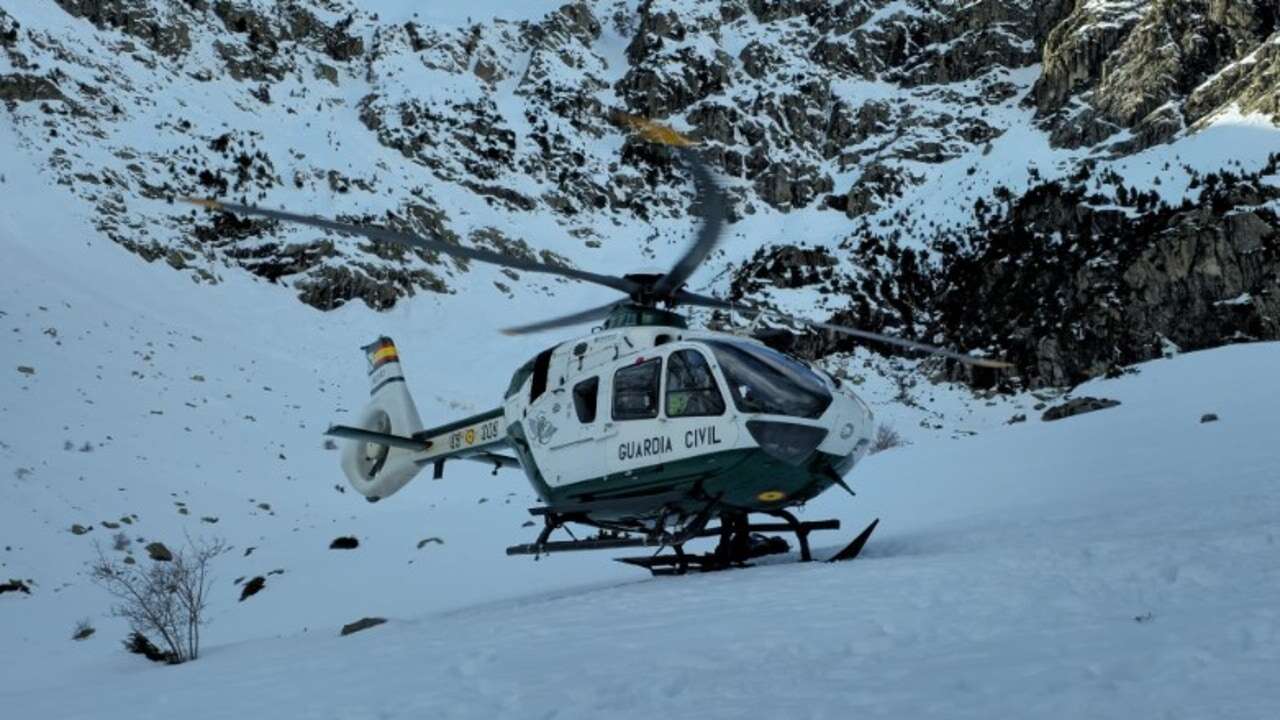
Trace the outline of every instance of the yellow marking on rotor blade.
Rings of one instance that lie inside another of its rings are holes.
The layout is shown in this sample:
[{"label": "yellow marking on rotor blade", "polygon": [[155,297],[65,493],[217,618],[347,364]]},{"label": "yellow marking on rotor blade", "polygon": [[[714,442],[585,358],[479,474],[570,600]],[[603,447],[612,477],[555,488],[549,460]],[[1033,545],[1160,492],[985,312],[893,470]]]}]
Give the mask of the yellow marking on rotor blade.
[{"label": "yellow marking on rotor blade", "polygon": [[179,199],[180,201],[188,203],[213,210],[222,210],[222,205],[218,201],[210,199],[184,197]]},{"label": "yellow marking on rotor blade", "polygon": [[616,116],[619,122],[631,128],[643,138],[651,142],[676,147],[691,147],[697,144],[694,140],[670,127],[648,119],[624,113],[617,113]]},{"label": "yellow marking on rotor blade", "polygon": [[759,493],[756,497],[758,501],[769,503],[776,502],[785,499],[786,495],[785,493],[777,490],[770,490]]}]

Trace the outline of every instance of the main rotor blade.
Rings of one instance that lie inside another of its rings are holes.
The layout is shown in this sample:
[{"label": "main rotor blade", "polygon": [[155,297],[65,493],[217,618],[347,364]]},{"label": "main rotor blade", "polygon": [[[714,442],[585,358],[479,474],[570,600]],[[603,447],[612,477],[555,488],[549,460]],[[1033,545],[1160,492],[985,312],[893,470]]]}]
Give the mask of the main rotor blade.
[{"label": "main rotor blade", "polygon": [[376,242],[386,242],[429,250],[453,256],[518,270],[555,275],[602,285],[630,295],[638,291],[641,287],[634,282],[621,277],[599,274],[568,267],[560,267],[532,260],[517,258],[491,251],[452,244],[435,237],[423,237],[376,226],[361,226],[279,210],[272,210],[228,202],[190,198],[182,198],[187,202],[210,209],[274,219],[329,230],[348,235],[365,237]]},{"label": "main rotor blade", "polygon": [[514,335],[533,333],[551,329],[575,325],[607,317],[618,303],[614,302],[608,304],[576,313],[525,325],[502,329],[503,334]]},{"label": "main rotor blade", "polygon": [[679,291],[674,298],[678,303],[696,306],[772,316],[786,321],[852,336],[886,343],[953,359],[969,365],[995,369],[1006,369],[1014,367],[1006,362],[972,356],[919,342],[845,326],[810,320],[749,303],[737,303],[685,291]]},{"label": "main rotor blade", "polygon": [[693,243],[673,266],[671,270],[656,282],[652,292],[657,297],[666,297],[680,289],[716,246],[725,224],[727,202],[724,191],[714,179],[709,169],[699,153],[694,149],[678,146],[675,151],[689,164],[698,194],[703,202],[702,222]]}]

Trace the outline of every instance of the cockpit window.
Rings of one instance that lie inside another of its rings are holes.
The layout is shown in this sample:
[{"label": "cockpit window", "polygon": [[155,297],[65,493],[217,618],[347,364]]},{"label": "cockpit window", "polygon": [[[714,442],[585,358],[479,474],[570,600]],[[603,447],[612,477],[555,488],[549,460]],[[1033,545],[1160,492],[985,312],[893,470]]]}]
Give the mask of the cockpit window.
[{"label": "cockpit window", "polygon": [[614,420],[629,420],[655,418],[658,414],[659,383],[661,368],[661,358],[656,358],[620,369],[615,373],[613,383],[613,401],[612,416]]},{"label": "cockpit window", "polygon": [[723,414],[726,407],[708,363],[700,352],[690,349],[673,352],[667,362],[666,415],[670,417],[714,416]]},{"label": "cockpit window", "polygon": [[737,342],[716,340],[708,342],[724,374],[736,407],[742,412],[784,415],[796,417],[819,418],[832,401],[832,397],[818,376],[804,364],[766,347]]}]

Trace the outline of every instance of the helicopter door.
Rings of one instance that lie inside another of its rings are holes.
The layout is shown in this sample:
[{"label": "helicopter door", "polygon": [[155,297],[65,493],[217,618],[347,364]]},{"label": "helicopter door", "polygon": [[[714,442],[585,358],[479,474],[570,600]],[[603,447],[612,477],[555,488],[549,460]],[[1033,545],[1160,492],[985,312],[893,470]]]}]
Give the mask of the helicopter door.
[{"label": "helicopter door", "polygon": [[678,460],[705,455],[731,449],[737,440],[736,424],[729,420],[725,399],[711,365],[703,353],[693,348],[672,350],[667,358],[663,389],[662,414],[659,425],[663,435],[670,437],[672,446],[671,459]]},{"label": "helicopter door", "polygon": [[562,431],[550,445],[551,459],[545,475],[548,483],[554,487],[589,479],[603,475],[601,467],[602,456],[599,441],[602,430],[601,414],[599,412],[600,376],[593,376],[578,381],[570,387],[563,402],[564,408],[558,421]]},{"label": "helicopter door", "polygon": [[690,348],[671,350],[664,364],[659,357],[620,368],[613,377],[612,415],[618,434],[606,447],[606,463],[611,473],[623,473],[669,465],[673,462],[731,448],[736,440],[735,426],[728,422],[724,397],[711,366],[700,351]]},{"label": "helicopter door", "polygon": [[630,364],[619,367],[613,372],[608,422],[605,423],[605,465],[610,474],[623,473],[664,462],[668,454],[669,438],[658,435],[662,357],[653,357],[648,359],[640,358]]}]

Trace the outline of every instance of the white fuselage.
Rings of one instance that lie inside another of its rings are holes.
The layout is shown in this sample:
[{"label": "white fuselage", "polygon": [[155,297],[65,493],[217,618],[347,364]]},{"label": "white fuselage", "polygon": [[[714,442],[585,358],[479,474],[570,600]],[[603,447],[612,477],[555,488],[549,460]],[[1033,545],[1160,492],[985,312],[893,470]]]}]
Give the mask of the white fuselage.
[{"label": "white fuselage", "polygon": [[[831,400],[821,408],[806,406],[811,417],[755,405],[746,382],[731,388],[733,369],[726,373],[725,363],[733,360],[724,348],[760,354],[766,360],[783,357],[754,340],[730,334],[659,326],[606,329],[556,346],[522,370],[532,370],[522,382],[514,381],[503,406],[505,425],[523,424],[530,452],[548,486],[556,488],[605,477],[622,479],[644,468],[731,450],[750,449],[761,446],[745,426],[750,419],[821,428],[826,433],[816,450],[831,456],[862,456],[872,436],[872,415],[862,399],[825,372],[788,358],[783,368],[829,394]],[[700,357],[709,374],[692,373],[703,378],[698,392],[684,392],[689,365],[697,366]],[[752,381],[764,386],[776,378],[763,377]],[[708,374],[715,387],[705,386]],[[646,381],[653,383],[651,396]]]}]

